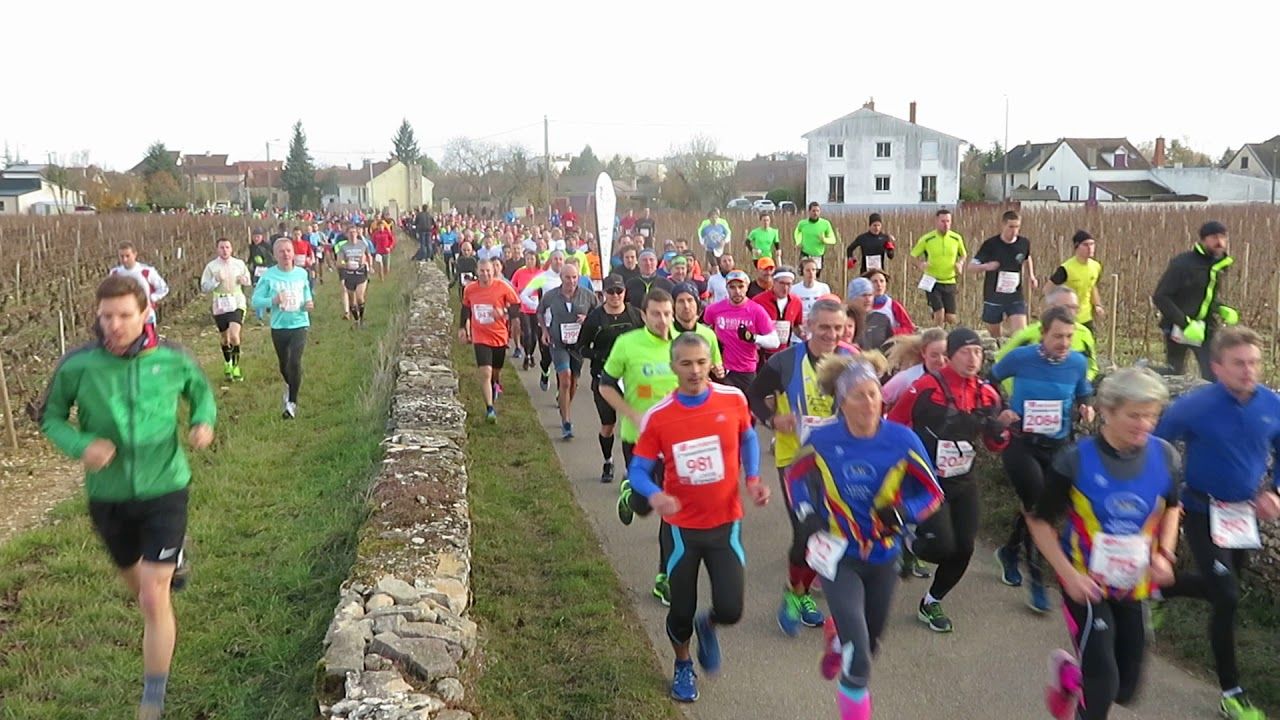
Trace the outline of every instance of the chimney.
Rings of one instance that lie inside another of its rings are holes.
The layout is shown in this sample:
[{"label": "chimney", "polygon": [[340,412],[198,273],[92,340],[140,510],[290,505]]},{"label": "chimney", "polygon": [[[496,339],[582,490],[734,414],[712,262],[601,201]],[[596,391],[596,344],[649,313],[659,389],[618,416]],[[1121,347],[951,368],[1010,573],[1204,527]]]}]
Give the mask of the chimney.
[{"label": "chimney", "polygon": [[1161,137],[1156,137],[1152,161],[1152,166],[1158,168],[1165,166],[1165,153],[1166,149],[1165,142],[1165,138]]},{"label": "chimney", "polygon": [[911,101],[909,107],[909,122],[912,124],[916,124],[917,110],[917,105],[916,101]]},{"label": "chimney", "polygon": [[863,108],[868,109],[874,111],[875,107],[874,97],[870,98],[864,103]]}]

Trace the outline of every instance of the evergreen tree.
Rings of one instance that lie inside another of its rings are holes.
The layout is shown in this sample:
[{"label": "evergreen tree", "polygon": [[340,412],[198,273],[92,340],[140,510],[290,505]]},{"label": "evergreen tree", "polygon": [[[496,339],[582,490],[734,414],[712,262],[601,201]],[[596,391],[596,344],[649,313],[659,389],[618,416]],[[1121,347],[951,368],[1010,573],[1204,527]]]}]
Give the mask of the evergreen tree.
[{"label": "evergreen tree", "polygon": [[307,150],[305,134],[300,120],[295,123],[289,151],[282,177],[283,188],[288,192],[291,205],[295,208],[304,207],[309,203],[318,203],[316,176],[314,164]]},{"label": "evergreen tree", "polygon": [[403,119],[396,135],[393,139],[393,151],[392,155],[406,165],[411,165],[419,162],[421,155],[413,130],[407,119]]}]

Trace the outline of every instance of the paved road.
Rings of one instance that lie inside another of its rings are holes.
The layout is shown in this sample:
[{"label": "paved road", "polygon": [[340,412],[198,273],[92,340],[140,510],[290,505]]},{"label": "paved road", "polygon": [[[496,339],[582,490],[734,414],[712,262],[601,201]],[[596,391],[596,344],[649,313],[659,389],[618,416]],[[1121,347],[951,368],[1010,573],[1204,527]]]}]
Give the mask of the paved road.
[{"label": "paved road", "polygon": [[[892,617],[874,666],[871,686],[879,718],[937,718],[1016,720],[1047,717],[1041,699],[1048,650],[1068,644],[1060,611],[1039,617],[1025,607],[1023,591],[999,583],[989,548],[980,548],[965,578],[944,603],[957,629],[949,636],[932,633],[915,619],[915,608],[929,581],[912,578],[899,585]],[[790,533],[782,504],[775,498],[765,509],[747,504],[742,533],[748,559],[745,614],[741,623],[720,633],[725,665],[717,678],[699,678],[700,700],[685,709],[689,717],[710,720],[835,717],[834,687],[817,673],[822,630],[807,630],[797,640],[782,635],[774,618],[786,576],[785,550]],[[624,587],[633,599],[661,666],[668,669],[673,658],[664,628],[665,610],[650,593],[657,566],[657,524],[651,516],[623,527],[614,512],[618,486],[599,483],[598,422],[586,380],[573,406],[577,439],[562,443],[554,387],[545,394],[538,389],[536,368],[520,374],[576,493]],[[1216,718],[1216,688],[1159,658],[1149,658],[1146,687],[1134,709],[1116,708],[1110,716],[1117,719],[1186,720]],[[768,448],[767,430],[762,436],[762,447]],[[771,465],[772,456],[766,454],[761,463]],[[702,599],[710,597],[704,583]]]}]

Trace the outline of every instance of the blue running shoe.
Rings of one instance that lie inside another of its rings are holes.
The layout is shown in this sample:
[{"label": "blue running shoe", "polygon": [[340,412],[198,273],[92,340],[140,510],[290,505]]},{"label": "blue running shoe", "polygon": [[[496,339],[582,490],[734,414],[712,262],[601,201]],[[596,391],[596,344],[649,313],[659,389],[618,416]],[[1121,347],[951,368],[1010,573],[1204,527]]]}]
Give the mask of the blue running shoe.
[{"label": "blue running shoe", "polygon": [[825,616],[818,608],[810,593],[806,593],[798,596],[800,609],[800,615],[801,623],[806,626],[811,628],[822,627],[825,621]]},{"label": "blue running shoe", "polygon": [[1022,585],[1023,577],[1018,566],[1018,553],[1016,548],[1003,546],[996,549],[994,555],[1000,570],[1000,578],[1002,583],[1011,587],[1018,587]]},{"label": "blue running shoe", "polygon": [[678,660],[675,663],[674,675],[670,691],[672,698],[680,702],[691,703],[698,699],[698,692],[695,681],[696,676],[691,659],[682,661]]},{"label": "blue running shoe", "polygon": [[562,422],[562,440],[567,441],[571,440],[574,436],[572,425],[570,422]]},{"label": "blue running shoe", "polygon": [[794,637],[799,635],[801,624],[801,609],[800,596],[788,589],[784,591],[783,598],[777,616],[777,622],[780,629],[789,636]]},{"label": "blue running shoe", "polygon": [[694,623],[694,629],[698,641],[697,656],[698,662],[702,669],[710,675],[715,675],[721,668],[721,654],[715,628],[709,617],[709,613],[705,611],[696,616]]},{"label": "blue running shoe", "polygon": [[1051,604],[1048,597],[1043,583],[1034,581],[1029,586],[1029,596],[1027,602],[1028,607],[1037,613],[1042,614],[1048,613],[1051,609]]},{"label": "blue running shoe", "polygon": [[550,377],[548,373],[545,372],[540,375],[539,386],[540,390],[544,392],[548,390]]}]

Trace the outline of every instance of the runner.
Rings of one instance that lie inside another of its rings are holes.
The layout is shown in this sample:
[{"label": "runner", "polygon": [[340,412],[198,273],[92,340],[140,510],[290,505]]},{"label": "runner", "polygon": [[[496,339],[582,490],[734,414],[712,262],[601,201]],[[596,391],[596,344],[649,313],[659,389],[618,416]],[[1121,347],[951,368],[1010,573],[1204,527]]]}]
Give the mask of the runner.
[{"label": "runner", "polygon": [[560,269],[560,283],[557,289],[543,293],[537,311],[543,341],[548,347],[557,374],[558,402],[562,424],[562,440],[567,441],[574,438],[571,415],[571,409],[582,367],[582,355],[579,342],[583,324],[588,314],[598,303],[594,292],[579,285],[580,273],[577,264],[567,261]]},{"label": "runner", "polygon": [[802,323],[803,309],[800,299],[791,291],[795,278],[795,271],[786,265],[775,270],[772,276],[772,285],[769,292],[756,295],[752,301],[761,305],[772,322],[779,339],[778,349],[761,351],[764,360],[768,360],[771,356],[804,339],[805,329]]},{"label": "runner", "polygon": [[751,299],[761,294],[769,292],[772,286],[772,278],[773,274],[776,269],[776,265],[771,258],[761,258],[755,261],[756,276],[748,286],[746,292],[747,297]]},{"label": "runner", "polygon": [[613,346],[621,334],[644,327],[644,320],[638,309],[626,303],[624,282],[620,276],[611,273],[603,282],[604,303],[589,312],[582,329],[581,345],[583,356],[590,359],[591,387],[600,423],[599,442],[603,459],[601,483],[611,483],[614,478],[613,447],[618,413],[600,393],[600,377]]},{"label": "runner", "polygon": [[[678,378],[678,389],[647,410],[628,470],[634,493],[644,498],[665,520],[660,530],[674,549],[665,568],[670,581],[670,606],[665,625],[676,657],[670,696],[681,702],[694,702],[698,697],[689,645],[693,633],[698,634],[698,663],[707,674],[716,674],[722,666],[716,627],[737,624],[743,612],[745,554],[741,541],[742,508],[738,486],[739,472],[744,472],[747,491],[755,505],[764,507],[771,493],[759,478],[759,447],[745,399],[739,390],[710,382],[711,356],[708,342],[697,334],[683,333],[671,343],[670,365]],[[696,614],[699,566],[705,564],[711,585],[711,609]],[[654,481],[656,471],[665,474],[661,486]]]},{"label": "runner", "polygon": [[[536,306],[532,309],[522,302],[519,308],[520,338],[520,353],[514,356],[522,358],[522,369],[527,370],[531,368],[534,362],[534,351],[538,344],[539,340],[536,312]],[[511,280],[513,288],[518,295],[523,292],[530,282],[542,272],[537,263],[537,251],[524,249],[524,265],[513,273]]]},{"label": "runner", "polygon": [[150,303],[146,322],[151,325],[156,325],[158,305],[169,293],[169,287],[164,279],[154,267],[137,261],[137,250],[133,243],[125,241],[118,246],[118,256],[120,264],[112,269],[109,274],[131,277],[140,285],[147,294]]},{"label": "runner", "polygon": [[[1135,697],[1140,683],[1147,634],[1143,606],[1153,587],[1172,581],[1179,520],[1177,489],[1178,455],[1170,444],[1150,434],[1169,393],[1160,378],[1146,369],[1124,368],[1101,384],[1097,401],[1104,420],[1099,435],[1086,438],[1058,453],[1048,470],[1046,484],[1027,523],[1038,548],[1056,572],[1063,594],[1064,616],[1077,652],[1083,699],[1077,713],[1065,706],[1058,717],[1105,720],[1113,703],[1127,704]],[[1060,537],[1051,524],[1064,515],[1066,519]]]},{"label": "runner", "polygon": [[778,334],[762,305],[748,300],[746,291],[747,277],[740,271],[733,271],[725,278],[729,295],[728,299],[709,305],[704,313],[704,320],[715,332],[724,354],[726,372],[724,382],[745,392],[754,379],[759,362],[759,349],[772,350],[779,346]]},{"label": "runner", "polygon": [[365,313],[365,304],[370,268],[373,263],[372,250],[363,238],[357,237],[338,244],[335,251],[339,264],[339,274],[343,284],[343,319],[352,319],[355,327],[362,327]]},{"label": "runner", "polygon": [[714,265],[717,258],[724,254],[731,247],[732,237],[732,232],[728,221],[722,218],[718,208],[712,208],[705,219],[699,224],[696,234],[702,245],[705,252],[705,261],[708,267]]},{"label": "runner", "polygon": [[[38,412],[42,431],[60,451],[83,464],[90,519],[143,616],[143,689],[137,717],[141,720],[158,720],[162,715],[176,636],[176,621],[171,600],[171,584],[182,557],[191,471],[179,439],[178,400],[185,397],[190,409],[189,445],[200,451],[212,444],[217,412],[214,398],[203,372],[189,353],[159,339],[150,322],[151,300],[135,279],[111,275],[96,290],[96,341],[71,351],[60,360]],[[78,411],[75,425],[68,421],[73,407]]]},{"label": "runner", "polygon": [[871,282],[873,294],[868,310],[868,347],[880,348],[892,337],[916,333],[916,328],[907,310],[897,301],[888,295],[889,275],[883,270],[875,269],[866,272],[863,277]]},{"label": "runner", "polygon": [[627,283],[626,294],[629,302],[638,306],[651,290],[660,289],[669,294],[673,286],[669,279],[659,276],[657,272],[658,266],[657,254],[651,250],[647,249],[639,252],[638,267],[638,275]]},{"label": "runner", "polygon": [[935,213],[935,229],[919,238],[910,253],[913,258],[918,258],[917,265],[923,274],[919,287],[925,291],[928,304],[933,313],[933,323],[938,326],[953,325],[957,322],[956,307],[956,281],[967,253],[962,235],[951,230],[952,216],[950,211],[944,208]]},{"label": "runner", "polygon": [[929,328],[919,334],[896,336],[889,340],[887,354],[889,365],[894,374],[883,386],[882,395],[887,409],[892,408],[913,383],[926,373],[938,373],[948,360],[946,353],[946,331],[940,328]]},{"label": "runner", "polygon": [[1014,211],[1006,211],[1002,216],[1002,228],[999,234],[984,241],[968,267],[969,271],[984,272],[984,298],[982,318],[993,338],[999,342],[1002,336],[1001,324],[1007,317],[1009,328],[1014,334],[1026,326],[1028,307],[1022,288],[1023,269],[1032,289],[1038,289],[1038,280],[1035,275],[1029,239],[1018,234],[1021,223],[1020,216]]},{"label": "runner", "polygon": [[[518,297],[522,307],[532,309],[536,314],[541,298],[561,285],[560,273],[565,263],[564,251],[556,250],[549,253],[547,270],[530,280]],[[540,389],[545,392],[549,388],[552,359],[551,347],[544,341],[543,332],[537,332],[540,358],[539,363],[541,372]],[[541,328],[540,320],[535,320]],[[584,282],[579,276],[579,283]],[[589,279],[587,281],[589,290]]]},{"label": "runner", "polygon": [[656,222],[652,219],[650,208],[646,207],[644,210],[644,215],[636,221],[635,226],[637,232],[642,239],[642,245],[646,248],[652,248],[656,237]]},{"label": "runner", "polygon": [[[1099,371],[1096,359],[1096,342],[1092,332],[1077,320],[1072,338],[1071,349],[1085,356],[1088,368],[1087,379],[1092,383]],[[1041,324],[1038,320],[1012,336],[997,350],[994,359],[998,362],[1014,349],[1029,345],[1038,345],[1041,341]],[[1050,287],[1045,296],[1046,311],[1054,307],[1062,307],[1074,315],[1080,307],[1075,292],[1064,286]],[[1011,382],[1007,380],[1000,385],[1007,396],[1013,387]]]},{"label": "runner", "polygon": [[1072,239],[1074,254],[1055,269],[1048,280],[1054,285],[1067,287],[1073,290],[1083,303],[1077,316],[1077,321],[1093,332],[1094,328],[1093,321],[1095,317],[1102,317],[1104,309],[1099,291],[1097,286],[1102,273],[1102,266],[1094,257],[1096,250],[1096,241],[1091,234],[1084,230],[1077,230]]},{"label": "runner", "polygon": [[932,585],[919,604],[917,618],[937,633],[952,632],[952,623],[942,609],[941,601],[961,580],[972,556],[980,515],[977,481],[971,473],[976,452],[974,445],[980,435],[990,451],[1001,452],[1009,442],[1008,425],[1016,419],[1011,411],[1001,411],[1002,401],[994,387],[977,377],[983,361],[983,350],[979,336],[968,328],[958,327],[947,335],[948,363],[938,373],[922,375],[889,412],[888,419],[911,427],[920,438],[934,463],[946,497],[942,510],[919,526],[912,550],[920,559],[937,564]]},{"label": "runner", "polygon": [[821,299],[810,313],[808,338],[770,357],[746,391],[752,412],[760,421],[773,430],[775,463],[792,527],[793,535],[789,553],[788,582],[777,617],[778,626],[789,636],[798,636],[801,625],[821,628],[824,618],[809,592],[817,574],[805,563],[805,542],[785,477],[801,445],[812,430],[837,415],[833,395],[824,392],[819,382],[817,369],[822,359],[834,354],[848,354],[847,350],[838,349],[838,342],[846,322],[846,313],[839,302]]},{"label": "runner", "polygon": [[992,382],[1011,381],[1009,409],[1018,416],[1009,444],[1001,454],[1005,473],[1021,503],[1022,513],[1015,517],[1011,533],[1005,544],[994,551],[1003,584],[1019,587],[1023,579],[1018,566],[1020,552],[1025,551],[1030,582],[1028,605],[1035,612],[1046,613],[1051,609],[1032,540],[1027,530],[1027,519],[1043,490],[1048,470],[1056,454],[1072,441],[1075,415],[1083,422],[1093,421],[1093,408],[1083,403],[1092,394],[1086,358],[1071,349],[1075,326],[1074,316],[1064,307],[1048,309],[1041,318],[1042,340],[1038,346],[1024,346],[1010,352],[994,365],[990,375]]},{"label": "runner", "polygon": [[307,226],[305,236],[312,247],[315,260],[315,272],[316,282],[322,284],[327,259],[326,250],[329,249],[325,241],[324,235],[318,231],[317,227],[313,222]]},{"label": "runner", "polygon": [[314,308],[312,291],[306,271],[295,265],[294,242],[285,237],[275,242],[274,250],[277,265],[269,269],[255,288],[252,300],[253,308],[271,309],[271,338],[278,360],[279,369],[285,384],[282,416],[286,419],[295,419],[297,412],[297,404],[303,375],[302,356],[306,346],[307,330],[310,325],[309,311]]},{"label": "runner", "polygon": [[459,341],[473,344],[477,368],[486,407],[486,422],[491,424],[497,421],[495,400],[501,388],[496,379],[504,364],[508,338],[508,308],[520,302],[510,285],[496,278],[496,265],[493,261],[483,260],[477,264],[477,280],[464,289],[461,307]]},{"label": "runner", "polygon": [[[622,418],[620,432],[625,466],[630,467],[643,413],[672,392],[679,383],[670,365],[673,314],[671,295],[664,290],[654,289],[642,300],[641,307],[645,327],[622,334],[611,349],[600,378],[599,389],[601,395]],[[646,498],[632,491],[629,481],[624,480],[620,485],[617,510],[620,521],[625,525],[630,525],[636,513],[646,517],[652,510]],[[653,594],[665,605],[670,605],[670,590],[667,574],[667,559],[671,556],[670,534],[662,531],[660,526],[658,574],[655,579]]]},{"label": "runner", "polygon": [[1252,705],[1240,684],[1235,647],[1236,613],[1241,594],[1239,575],[1247,565],[1251,551],[1261,547],[1257,522],[1280,517],[1280,505],[1275,476],[1267,480],[1269,464],[1280,458],[1280,396],[1261,383],[1263,342],[1257,332],[1239,326],[1218,330],[1209,349],[1215,384],[1189,392],[1176,400],[1162,416],[1154,434],[1169,442],[1185,442],[1186,467],[1181,499],[1185,517],[1183,534],[1193,559],[1194,571],[1179,571],[1173,584],[1162,589],[1165,598],[1187,597],[1207,600],[1211,606],[1209,637],[1222,694],[1219,712],[1233,720],[1259,720],[1266,716]]},{"label": "runner", "polygon": [[374,257],[378,280],[384,280],[390,268],[390,256],[395,247],[396,241],[394,230],[390,223],[384,220],[380,220],[373,223],[371,233],[371,239],[373,243],[375,252]]},{"label": "runner", "polygon": [[291,234],[291,239],[294,249],[295,266],[301,268],[306,272],[309,285],[313,290],[316,280],[314,249],[309,240],[305,238],[301,227],[295,227]]},{"label": "runner", "polygon": [[861,250],[861,264],[859,272],[864,275],[873,270],[883,270],[887,268],[889,260],[894,258],[896,250],[896,239],[891,235],[883,232],[883,222],[880,213],[871,213],[868,222],[868,231],[859,235],[846,249],[846,269],[854,269],[856,251]]},{"label": "runner", "polygon": [[696,286],[690,282],[685,282],[675,286],[673,293],[673,327],[676,334],[691,332],[699,335],[707,341],[711,349],[712,359],[711,378],[718,382],[722,381],[725,373],[720,347],[714,331],[707,325],[699,321],[702,309]]},{"label": "runner", "polygon": [[[252,240],[249,250],[248,267],[255,285],[275,262],[272,247],[262,230],[256,228],[251,236]],[[263,322],[265,310],[254,310],[255,314],[259,323]]]},{"label": "runner", "polygon": [[726,279],[727,275],[735,269],[735,260],[731,254],[726,253],[717,259],[716,269],[719,271],[709,277],[707,283],[707,292],[710,297],[710,302],[714,303],[727,299],[728,295]]},{"label": "runner", "polygon": [[457,245],[458,253],[453,262],[454,266],[453,284],[458,287],[460,299],[466,287],[476,280],[478,264],[479,260],[475,254],[474,248],[470,242],[463,241]]},{"label": "runner", "polygon": [[820,388],[839,405],[836,420],[814,428],[787,477],[791,511],[800,541],[806,544],[808,564],[818,569],[834,623],[829,623],[821,666],[825,678],[840,677],[835,698],[842,720],[869,720],[872,716],[872,700],[868,687],[872,659],[888,618],[896,583],[895,562],[905,522],[921,522],[938,510],[944,497],[921,442],[908,428],[882,419],[878,369],[862,360],[844,356],[828,356],[818,367]]},{"label": "runner", "polygon": [[216,241],[217,256],[206,265],[201,275],[201,288],[203,292],[212,293],[212,316],[220,335],[222,352],[224,359],[224,376],[227,381],[243,381],[243,375],[239,365],[240,353],[240,337],[246,306],[245,297],[242,288],[252,285],[250,273],[244,262],[232,256],[232,242],[226,238],[221,238]]},{"label": "runner", "polygon": [[[873,283],[866,278],[859,276],[850,281],[847,297],[847,305],[855,324],[852,341],[863,350],[879,350],[881,346],[891,335],[890,319],[882,314],[872,315],[871,310],[874,303],[875,289]],[[874,344],[878,340],[882,344]]]},{"label": "runner", "polygon": [[621,265],[613,271],[620,276],[624,282],[629,284],[632,280],[639,277],[640,273],[638,265],[638,251],[635,247],[629,246],[623,248],[620,255]]},{"label": "runner", "polygon": [[829,285],[817,280],[817,261],[812,258],[804,258],[800,264],[801,280],[800,284],[793,284],[791,292],[801,300],[802,312],[802,322],[807,322],[809,311],[817,300],[823,296],[832,293]]},{"label": "runner", "polygon": [[1234,261],[1228,254],[1228,232],[1226,226],[1214,220],[1200,226],[1198,243],[1189,251],[1180,254],[1171,259],[1152,296],[1152,300],[1161,315],[1160,328],[1165,337],[1167,362],[1176,374],[1184,374],[1188,347],[1194,350],[1202,379],[1214,381],[1209,348],[1218,325],[1229,326],[1239,323],[1239,312],[1223,303],[1225,280],[1224,274]]},{"label": "runner", "polygon": [[793,235],[795,243],[800,250],[802,260],[808,257],[813,257],[816,261],[819,274],[823,266],[823,257],[828,247],[835,245],[839,242],[839,237],[829,220],[821,217],[821,208],[819,202],[813,201],[808,204],[808,219],[797,222]]},{"label": "runner", "polygon": [[759,215],[760,225],[749,232],[745,241],[752,259],[757,260],[763,257],[769,257],[778,262],[779,231],[772,224],[772,216],[766,212]]}]

